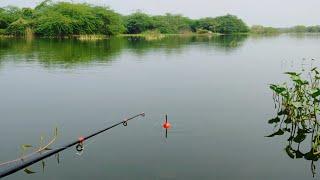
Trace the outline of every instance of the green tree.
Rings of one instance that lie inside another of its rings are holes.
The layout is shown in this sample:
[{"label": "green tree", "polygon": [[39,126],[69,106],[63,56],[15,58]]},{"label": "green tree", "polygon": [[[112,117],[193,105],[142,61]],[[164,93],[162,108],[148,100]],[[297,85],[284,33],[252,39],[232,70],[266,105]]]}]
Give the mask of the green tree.
[{"label": "green tree", "polygon": [[299,33],[307,32],[307,27],[302,25],[296,25],[298,26],[294,26],[292,30],[294,31],[292,32]]},{"label": "green tree", "polygon": [[22,18],[19,18],[18,20],[10,24],[7,29],[7,33],[11,35],[20,36],[24,36],[26,32],[26,30],[29,26],[29,22],[26,20]]},{"label": "green tree", "polygon": [[0,8],[0,29],[4,29],[6,28],[12,23],[17,20],[21,17],[21,10],[19,8],[11,6],[9,6],[5,8]]},{"label": "green tree", "polygon": [[169,34],[180,33],[186,31],[191,31],[191,28],[192,20],[186,17],[184,17],[180,15],[173,15],[169,13],[165,14],[167,15],[161,16],[152,16],[154,25],[153,23],[154,28],[158,30],[162,33]]},{"label": "green tree", "polygon": [[249,29],[247,25],[240,19],[235,16],[231,15],[226,15],[224,16],[216,17],[215,20],[217,24],[215,31],[219,33],[227,34],[238,33],[244,33],[249,31]]},{"label": "green tree", "polygon": [[140,12],[137,12],[125,17],[125,24],[127,31],[127,33],[132,34],[136,34],[141,33],[147,30],[150,30],[154,28],[154,23],[152,18],[148,15],[144,13]]},{"label": "green tree", "polygon": [[73,27],[72,20],[69,18],[57,12],[55,12],[49,11],[51,12],[47,12],[47,16],[41,16],[37,18],[36,23],[35,33],[38,35],[42,36],[46,36],[50,37],[55,36],[61,36],[59,37],[71,35],[73,34]]},{"label": "green tree", "polygon": [[199,29],[208,30],[206,31],[216,32],[217,25],[218,25],[216,20],[215,18],[207,17],[208,18],[203,18],[195,21],[195,22],[192,27],[193,31],[197,31]]},{"label": "green tree", "polygon": [[93,6],[86,4],[75,4],[63,2],[51,4],[50,3],[46,3],[36,7],[35,19],[36,29],[36,34],[44,36],[65,36],[87,34],[96,34],[113,35],[121,33],[125,30],[121,20],[121,16],[108,8],[102,7]]}]

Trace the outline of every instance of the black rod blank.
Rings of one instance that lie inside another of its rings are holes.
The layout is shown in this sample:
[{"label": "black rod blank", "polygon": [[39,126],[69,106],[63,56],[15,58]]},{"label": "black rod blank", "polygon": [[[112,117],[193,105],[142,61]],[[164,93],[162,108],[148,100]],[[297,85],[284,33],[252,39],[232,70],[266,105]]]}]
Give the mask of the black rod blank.
[{"label": "black rod blank", "polygon": [[38,162],[53,155],[58,153],[71,147],[77,144],[82,143],[82,141],[89,139],[108,130],[113,128],[122,124],[126,126],[128,121],[136,118],[140,116],[144,117],[145,115],[145,113],[141,113],[124,120],[109,127],[103,129],[87,136],[80,140],[79,139],[71,142],[65,145],[40,154],[40,155],[26,159],[21,159],[21,161],[20,161],[13,166],[4,170],[0,170],[0,178],[10,175],[33,164]]}]

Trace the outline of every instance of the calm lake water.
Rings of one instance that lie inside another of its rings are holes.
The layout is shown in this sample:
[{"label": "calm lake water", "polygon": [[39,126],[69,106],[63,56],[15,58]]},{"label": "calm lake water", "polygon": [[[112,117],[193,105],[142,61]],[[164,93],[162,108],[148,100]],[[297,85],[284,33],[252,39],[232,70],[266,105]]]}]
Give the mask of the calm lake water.
[{"label": "calm lake water", "polygon": [[[282,35],[266,37],[238,36],[206,37],[169,37],[155,41],[149,41],[139,38],[113,38],[108,40],[92,42],[83,42],[75,40],[30,40],[0,39],[0,162],[16,158],[21,153],[20,144],[38,144],[41,134],[49,141],[53,134],[53,129],[58,126],[60,135],[56,144],[64,143],[140,112],[145,112],[147,117],[130,122],[127,127],[118,127],[89,141],[83,154],[79,156],[73,148],[60,154],[60,165],[54,157],[46,159],[46,166],[43,173],[40,164],[33,165],[30,169],[38,173],[28,175],[22,171],[6,178],[15,180],[30,179],[62,180],[73,179],[81,180],[94,179],[142,180],[159,179],[179,179],[183,180],[206,179],[240,180],[259,179],[288,179],[292,180],[313,179],[310,170],[310,161],[291,159],[283,150],[286,145],[286,138],[264,138],[274,130],[267,122],[275,113],[272,96],[267,84],[285,81],[284,71],[301,65],[301,60],[314,58],[320,60],[320,35]],[[172,127],[166,140],[161,126],[166,112]]]}]

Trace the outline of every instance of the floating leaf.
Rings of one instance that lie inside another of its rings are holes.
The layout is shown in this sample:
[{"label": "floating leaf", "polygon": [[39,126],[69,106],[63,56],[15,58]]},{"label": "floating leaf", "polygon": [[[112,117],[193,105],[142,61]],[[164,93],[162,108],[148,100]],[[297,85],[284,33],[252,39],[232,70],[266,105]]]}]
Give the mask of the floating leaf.
[{"label": "floating leaf", "polygon": [[26,169],[25,167],[24,172],[28,174],[32,174],[37,173],[27,168]]},{"label": "floating leaf", "polygon": [[270,135],[264,137],[273,137],[277,135],[279,136],[284,134],[284,131],[281,129],[278,130],[278,131]]}]

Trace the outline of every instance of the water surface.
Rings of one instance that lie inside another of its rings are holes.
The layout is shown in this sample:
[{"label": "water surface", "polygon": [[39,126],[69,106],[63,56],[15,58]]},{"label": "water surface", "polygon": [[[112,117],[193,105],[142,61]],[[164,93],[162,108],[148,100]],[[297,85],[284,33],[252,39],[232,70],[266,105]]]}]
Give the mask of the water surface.
[{"label": "water surface", "polygon": [[[169,179],[231,179],[282,179],[313,179],[310,170],[310,162],[303,160],[292,160],[284,152],[285,138],[264,138],[273,130],[266,121],[274,116],[274,110],[271,92],[267,84],[280,82],[285,79],[282,72],[295,66],[300,66],[301,59],[320,58],[319,47],[320,35],[282,35],[266,37],[230,36],[212,37],[169,37],[155,41],[149,41],[139,38],[114,38],[102,41],[88,42],[73,40],[57,40],[39,39],[33,40],[11,39],[0,39],[0,161],[10,160],[20,155],[20,144],[38,144],[41,135],[45,135],[48,140],[52,137],[54,126],[59,128],[60,136],[57,144],[63,143],[123,119],[127,116],[146,111],[146,118],[133,121],[126,127],[118,127],[94,139],[86,148],[82,156],[77,156],[74,148],[60,154],[60,165],[53,158],[47,159],[44,174],[40,164],[30,167],[36,174],[30,175],[20,172],[6,178],[18,180],[27,179],[62,179],[126,179],[130,180]],[[169,114],[169,119],[173,127],[169,132],[169,137],[166,141],[161,126],[165,113]]]}]

